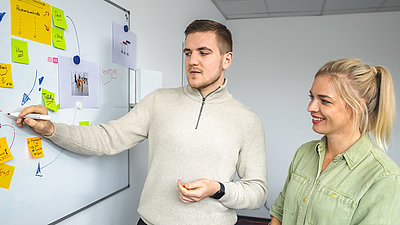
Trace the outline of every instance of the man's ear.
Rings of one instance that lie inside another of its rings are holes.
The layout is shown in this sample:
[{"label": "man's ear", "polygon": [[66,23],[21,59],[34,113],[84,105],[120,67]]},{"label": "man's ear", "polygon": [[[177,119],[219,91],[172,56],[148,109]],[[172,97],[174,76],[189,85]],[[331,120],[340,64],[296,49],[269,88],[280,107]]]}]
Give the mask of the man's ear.
[{"label": "man's ear", "polygon": [[225,53],[223,57],[223,62],[222,66],[223,70],[227,70],[230,66],[232,62],[233,54],[232,52],[227,52],[229,53]]}]

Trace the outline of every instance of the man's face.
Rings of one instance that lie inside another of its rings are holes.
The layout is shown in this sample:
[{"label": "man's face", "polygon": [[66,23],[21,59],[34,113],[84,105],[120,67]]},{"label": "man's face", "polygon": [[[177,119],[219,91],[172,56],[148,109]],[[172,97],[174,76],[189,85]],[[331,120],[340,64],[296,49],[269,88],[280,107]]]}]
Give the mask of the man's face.
[{"label": "man's face", "polygon": [[232,57],[232,53],[221,54],[219,50],[215,32],[209,31],[207,32],[198,32],[189,34],[186,38],[184,51],[185,55],[185,66],[188,83],[192,87],[200,90],[204,97],[224,83],[224,72],[230,65]]}]

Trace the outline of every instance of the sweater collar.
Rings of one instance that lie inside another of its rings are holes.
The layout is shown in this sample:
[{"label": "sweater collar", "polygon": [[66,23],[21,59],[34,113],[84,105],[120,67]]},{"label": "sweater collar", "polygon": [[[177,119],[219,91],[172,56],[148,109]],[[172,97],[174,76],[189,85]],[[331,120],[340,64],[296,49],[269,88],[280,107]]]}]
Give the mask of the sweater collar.
[{"label": "sweater collar", "polygon": [[[209,95],[205,96],[205,101],[207,102],[214,103],[218,103],[226,101],[232,97],[232,95],[228,92],[227,85],[228,80],[225,78],[224,84],[218,87],[216,90],[212,91]],[[184,86],[184,93],[194,100],[197,101],[202,101],[203,97],[201,94],[200,90],[193,88],[189,85]]]}]

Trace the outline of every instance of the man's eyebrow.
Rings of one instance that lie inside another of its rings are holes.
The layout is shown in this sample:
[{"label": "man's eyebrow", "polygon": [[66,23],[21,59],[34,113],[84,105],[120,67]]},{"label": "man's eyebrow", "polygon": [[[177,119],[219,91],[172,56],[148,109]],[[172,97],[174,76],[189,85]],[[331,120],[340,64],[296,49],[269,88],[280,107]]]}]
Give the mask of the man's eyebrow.
[{"label": "man's eyebrow", "polygon": [[[207,47],[202,47],[195,49],[198,51],[208,51],[213,52],[212,49],[211,49]],[[187,48],[186,48],[182,51],[185,52],[192,52],[192,50]]]},{"label": "man's eyebrow", "polygon": [[213,52],[212,49],[205,47],[199,47],[201,48],[196,49],[200,51],[205,50]]}]

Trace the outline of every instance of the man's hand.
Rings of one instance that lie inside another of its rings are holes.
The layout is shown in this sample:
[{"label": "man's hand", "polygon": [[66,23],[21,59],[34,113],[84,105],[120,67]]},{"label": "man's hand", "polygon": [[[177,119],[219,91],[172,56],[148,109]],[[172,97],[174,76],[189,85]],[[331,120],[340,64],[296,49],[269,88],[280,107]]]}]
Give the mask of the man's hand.
[{"label": "man's hand", "polygon": [[183,184],[182,185],[182,180],[178,179],[177,183],[179,195],[179,197],[183,203],[194,203],[200,201],[205,198],[209,197],[213,195],[219,190],[220,190],[220,184],[216,181],[214,181],[206,179],[200,179],[194,182]]},{"label": "man's hand", "polygon": [[21,129],[23,125],[23,122],[31,127],[35,131],[40,134],[44,136],[49,136],[53,134],[54,132],[54,126],[52,122],[48,120],[37,120],[29,118],[22,118],[25,116],[32,113],[39,114],[47,115],[49,113],[48,112],[47,108],[41,105],[34,105],[25,108],[21,111],[19,116],[16,121],[16,123]]}]

